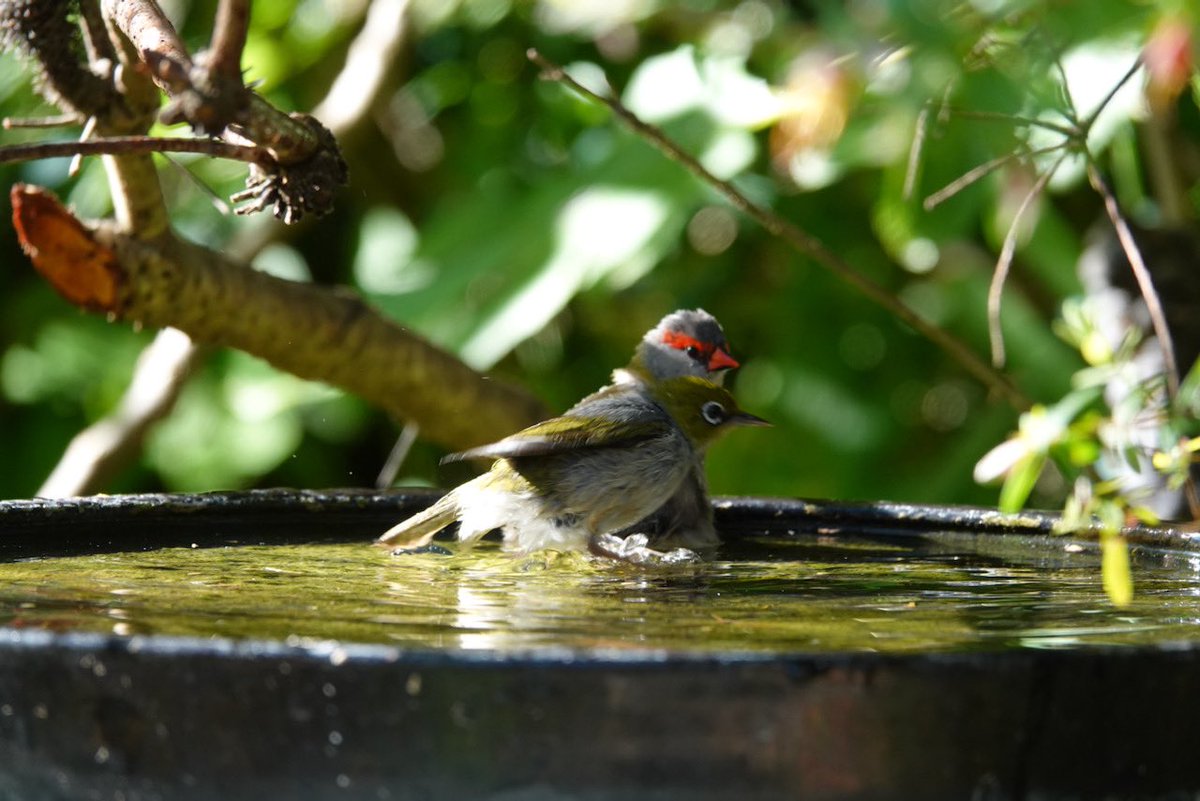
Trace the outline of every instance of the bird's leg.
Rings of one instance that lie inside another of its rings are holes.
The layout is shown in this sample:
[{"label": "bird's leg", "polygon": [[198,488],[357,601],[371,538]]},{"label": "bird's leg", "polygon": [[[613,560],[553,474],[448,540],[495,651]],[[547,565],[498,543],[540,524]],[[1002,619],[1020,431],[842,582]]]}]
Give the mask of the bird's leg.
[{"label": "bird's leg", "polygon": [[700,556],[687,548],[677,548],[666,552],[653,549],[648,546],[648,539],[645,534],[637,533],[623,537],[610,533],[593,536],[589,541],[589,551],[594,555],[640,565],[650,564],[657,565],[683,564],[702,561]]}]

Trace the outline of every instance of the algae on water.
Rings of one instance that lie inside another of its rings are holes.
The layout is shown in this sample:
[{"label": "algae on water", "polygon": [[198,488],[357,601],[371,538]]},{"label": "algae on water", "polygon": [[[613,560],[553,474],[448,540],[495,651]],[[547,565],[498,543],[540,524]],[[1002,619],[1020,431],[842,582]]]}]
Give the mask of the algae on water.
[{"label": "algae on water", "polygon": [[1117,610],[1108,603],[1096,579],[1099,556],[1094,548],[1066,548],[1066,540],[1054,539],[1037,548],[993,538],[934,535],[876,540],[867,536],[803,537],[743,543],[702,564],[647,569],[552,552],[514,558],[487,544],[447,556],[434,553],[397,556],[364,544],[262,545],[169,549],[0,563],[0,624],[12,627],[279,640],[298,638],[391,644],[424,649],[486,649],[509,652],[552,647],[589,651],[623,649],[688,652],[958,652],[1030,647],[1129,645],[1200,638],[1200,582],[1187,556],[1159,551],[1135,552],[1134,570],[1140,591],[1130,607]]}]

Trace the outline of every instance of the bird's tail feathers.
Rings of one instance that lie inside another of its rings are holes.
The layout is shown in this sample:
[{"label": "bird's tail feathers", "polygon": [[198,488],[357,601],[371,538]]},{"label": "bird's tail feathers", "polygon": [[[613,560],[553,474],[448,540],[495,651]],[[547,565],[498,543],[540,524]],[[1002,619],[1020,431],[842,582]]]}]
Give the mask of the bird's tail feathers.
[{"label": "bird's tail feathers", "polygon": [[454,522],[458,517],[460,509],[456,493],[451,491],[429,507],[397,524],[378,538],[377,544],[404,547],[419,547],[428,543],[437,532]]}]

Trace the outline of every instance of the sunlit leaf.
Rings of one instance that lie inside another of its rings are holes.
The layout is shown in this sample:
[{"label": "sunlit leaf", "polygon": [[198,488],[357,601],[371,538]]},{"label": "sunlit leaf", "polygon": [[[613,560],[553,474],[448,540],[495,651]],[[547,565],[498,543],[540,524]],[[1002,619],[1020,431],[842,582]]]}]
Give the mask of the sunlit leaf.
[{"label": "sunlit leaf", "polygon": [[1107,596],[1114,606],[1121,607],[1128,606],[1132,601],[1134,589],[1127,542],[1123,536],[1112,533],[1101,536],[1102,566],[1102,583]]},{"label": "sunlit leaf", "polygon": [[[623,133],[606,139],[607,149],[583,154],[571,168],[548,173],[533,187],[513,176],[496,173],[469,195],[447,198],[421,226],[419,243],[406,255],[403,250],[413,242],[398,220],[378,220],[363,228],[359,251],[374,254],[370,266],[360,259],[355,266],[372,301],[396,319],[458,353],[475,368],[490,368],[521,342],[546,327],[577,294],[604,281],[617,289],[637,281],[678,244],[691,213],[710,197],[705,187],[689,173],[637,138]],[[710,106],[707,63],[683,47],[674,53],[648,60],[636,71],[627,94],[642,105],[665,92],[673,98],[654,117],[715,173],[727,178],[748,167],[757,152],[750,133],[719,122]],[[395,243],[377,248],[372,237],[388,235]],[[729,65],[712,69],[710,74],[728,80]]]},{"label": "sunlit leaf", "polygon": [[1152,510],[1147,507],[1139,505],[1130,506],[1129,512],[1142,524],[1149,526],[1157,526],[1161,524],[1161,518]]},{"label": "sunlit leaf", "polygon": [[1107,340],[1099,331],[1092,330],[1087,333],[1079,344],[1081,353],[1087,362],[1092,365],[1100,365],[1110,363],[1113,357],[1113,351]]},{"label": "sunlit leaf", "polygon": [[982,483],[989,483],[1009,473],[1020,462],[1030,454],[1028,443],[1020,437],[1012,437],[994,447],[978,460],[973,473],[975,481]]},{"label": "sunlit leaf", "polygon": [[1006,478],[1001,490],[999,501],[1000,510],[1007,513],[1014,513],[1020,511],[1023,507],[1034,487],[1047,458],[1041,453],[1029,453],[1016,463]]},{"label": "sunlit leaf", "polygon": [[1101,452],[1100,444],[1094,439],[1081,437],[1070,441],[1067,446],[1068,461],[1072,466],[1083,467],[1093,464],[1099,457]]},{"label": "sunlit leaf", "polygon": [[1188,371],[1182,381],[1177,396],[1176,404],[1180,410],[1194,417],[1200,416],[1200,361],[1196,361]]},{"label": "sunlit leaf", "polygon": [[1126,467],[1135,472],[1141,470],[1141,460],[1139,451],[1135,446],[1131,445],[1120,450],[1120,454]]}]

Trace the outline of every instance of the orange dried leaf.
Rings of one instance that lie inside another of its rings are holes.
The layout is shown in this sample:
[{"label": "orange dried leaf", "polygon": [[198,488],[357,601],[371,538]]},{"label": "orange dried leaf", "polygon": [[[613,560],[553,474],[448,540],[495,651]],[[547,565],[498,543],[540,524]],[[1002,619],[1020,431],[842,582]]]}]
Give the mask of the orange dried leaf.
[{"label": "orange dried leaf", "polygon": [[17,183],[11,188],[10,197],[13,209],[13,223],[22,247],[40,274],[71,303],[87,309],[108,312],[117,311],[118,293],[122,275],[116,254],[106,246],[96,241],[92,233],[63,206],[53,194],[41,188]]}]

